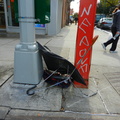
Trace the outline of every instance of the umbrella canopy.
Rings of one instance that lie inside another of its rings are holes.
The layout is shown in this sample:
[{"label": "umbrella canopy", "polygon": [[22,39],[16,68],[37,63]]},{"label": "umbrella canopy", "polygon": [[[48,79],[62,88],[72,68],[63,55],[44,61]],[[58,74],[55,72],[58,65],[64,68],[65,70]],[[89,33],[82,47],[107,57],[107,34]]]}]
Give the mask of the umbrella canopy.
[{"label": "umbrella canopy", "polygon": [[45,62],[48,69],[51,70],[55,71],[56,70],[62,74],[69,74],[72,78],[73,80],[83,84],[86,85],[83,78],[82,77],[78,71],[75,67],[74,65],[64,58],[56,54],[49,51],[39,43],[38,42],[38,46],[40,53],[43,57]]}]

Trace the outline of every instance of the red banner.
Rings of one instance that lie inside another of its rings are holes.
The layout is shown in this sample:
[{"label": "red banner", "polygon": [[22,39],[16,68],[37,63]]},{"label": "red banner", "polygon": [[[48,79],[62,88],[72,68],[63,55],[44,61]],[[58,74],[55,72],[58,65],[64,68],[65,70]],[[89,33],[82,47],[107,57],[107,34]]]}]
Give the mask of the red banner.
[{"label": "red banner", "polygon": [[96,10],[97,0],[80,0],[80,6],[78,18],[78,27],[77,31],[76,46],[75,61],[75,65],[78,70],[84,79],[87,85],[87,86],[84,86],[76,82],[74,84],[78,87],[88,87],[88,83],[90,69],[91,61],[92,49],[90,49],[92,45],[93,34],[95,18]]}]

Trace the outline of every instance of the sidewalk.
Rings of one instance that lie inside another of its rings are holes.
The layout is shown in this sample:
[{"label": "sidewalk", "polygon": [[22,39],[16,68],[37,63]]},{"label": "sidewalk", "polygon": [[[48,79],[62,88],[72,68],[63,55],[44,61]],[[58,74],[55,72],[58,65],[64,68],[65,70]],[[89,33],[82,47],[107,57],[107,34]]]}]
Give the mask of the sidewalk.
[{"label": "sidewalk", "polygon": [[[120,120],[120,41],[119,40],[117,51],[119,51],[118,53],[109,53],[109,46],[105,52],[101,47],[101,43],[107,40],[109,34],[105,32],[96,28],[94,34],[100,36],[96,42],[93,47],[92,61],[91,65],[91,69],[89,81],[89,89],[85,89],[75,88],[72,86],[66,89],[62,89],[57,87],[55,87],[45,90],[47,83],[39,84],[36,88],[41,90],[32,96],[28,96],[25,91],[32,86],[28,85],[23,85],[13,84],[13,75],[14,53],[15,45],[19,43],[19,35],[10,35],[6,38],[7,34],[1,35],[0,33],[0,119],[11,120],[30,120],[28,119],[35,120],[57,120],[55,119],[62,120]],[[74,63],[75,44],[76,38],[77,29],[75,25],[64,27],[58,35],[52,37],[50,36],[37,36],[36,39],[38,41],[43,45],[48,46],[51,50],[53,52],[67,59],[71,62]]]}]

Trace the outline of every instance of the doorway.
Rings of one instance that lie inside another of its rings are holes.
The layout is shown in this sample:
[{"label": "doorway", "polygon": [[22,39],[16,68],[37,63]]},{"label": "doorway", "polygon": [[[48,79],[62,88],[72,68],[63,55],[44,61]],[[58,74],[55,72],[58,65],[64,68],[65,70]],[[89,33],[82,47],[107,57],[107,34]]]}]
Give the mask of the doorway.
[{"label": "doorway", "polygon": [[6,28],[5,19],[4,4],[3,0],[0,0],[0,29],[5,29]]}]

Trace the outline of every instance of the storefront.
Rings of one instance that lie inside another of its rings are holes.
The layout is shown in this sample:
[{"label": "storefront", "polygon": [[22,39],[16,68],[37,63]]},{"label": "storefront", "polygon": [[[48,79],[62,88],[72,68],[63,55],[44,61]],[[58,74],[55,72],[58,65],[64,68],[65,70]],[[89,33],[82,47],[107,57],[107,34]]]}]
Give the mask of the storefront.
[{"label": "storefront", "polygon": [[[16,7],[15,1],[17,0],[0,0],[0,31],[2,30],[3,32],[3,30],[9,33],[11,32],[14,33],[19,33],[19,24],[18,19],[15,18],[18,16],[17,13],[19,11],[15,11],[18,10],[14,7]],[[50,23],[46,24],[35,24],[35,28],[36,34],[40,34],[45,35],[45,34],[50,35],[55,35],[60,32],[61,28],[62,18],[62,10],[63,0],[50,0],[50,13],[51,17],[50,19]]]}]

